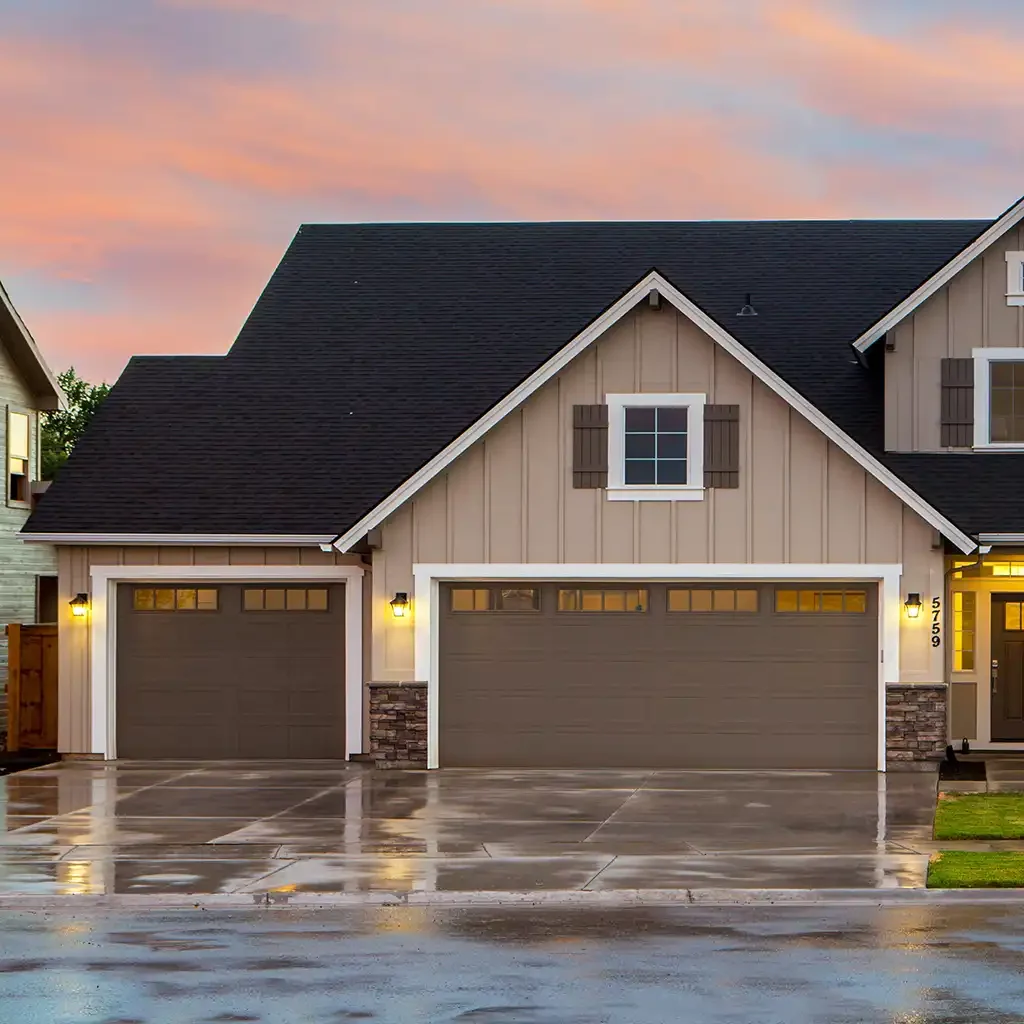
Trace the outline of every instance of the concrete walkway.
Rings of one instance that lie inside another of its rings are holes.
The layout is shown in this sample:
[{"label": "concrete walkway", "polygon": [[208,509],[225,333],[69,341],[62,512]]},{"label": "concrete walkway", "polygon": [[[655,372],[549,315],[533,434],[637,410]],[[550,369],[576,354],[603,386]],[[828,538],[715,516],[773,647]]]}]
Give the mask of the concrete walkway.
[{"label": "concrete walkway", "polygon": [[328,762],[249,763],[87,762],[50,766],[0,779],[0,895],[165,895],[269,892],[343,894],[748,889],[870,889],[924,886],[937,781],[931,773],[807,772],[555,771],[445,770],[434,772],[383,772]]}]

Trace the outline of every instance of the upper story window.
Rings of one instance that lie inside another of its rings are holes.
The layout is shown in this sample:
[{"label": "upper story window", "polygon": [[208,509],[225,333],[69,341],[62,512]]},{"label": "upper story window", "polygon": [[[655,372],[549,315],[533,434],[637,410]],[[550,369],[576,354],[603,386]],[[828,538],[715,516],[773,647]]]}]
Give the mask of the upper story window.
[{"label": "upper story window", "polygon": [[30,503],[30,476],[29,472],[30,460],[29,440],[30,432],[30,418],[28,414],[9,410],[7,424],[8,488],[8,501],[15,503]]},{"label": "upper story window", "polygon": [[1006,253],[1007,271],[1007,304],[1013,306],[1024,305],[1024,251],[1010,251]]},{"label": "upper story window", "polygon": [[697,394],[634,394],[630,395],[608,395],[608,497],[622,500],[699,500],[703,497],[704,481],[703,452],[705,395]]},{"label": "upper story window", "polygon": [[1024,349],[990,349],[974,349],[974,448],[1024,449]]}]

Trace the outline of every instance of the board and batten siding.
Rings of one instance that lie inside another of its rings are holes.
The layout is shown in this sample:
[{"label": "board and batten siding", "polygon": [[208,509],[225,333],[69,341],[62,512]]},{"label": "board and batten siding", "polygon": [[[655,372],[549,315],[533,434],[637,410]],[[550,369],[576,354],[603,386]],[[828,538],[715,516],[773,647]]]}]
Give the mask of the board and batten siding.
[{"label": "board and batten siding", "polygon": [[[48,544],[25,543],[18,534],[31,514],[28,508],[9,505],[6,500],[6,467],[2,479],[3,492],[0,496],[0,732],[5,732],[7,727],[6,699],[8,646],[4,627],[11,623],[34,623],[37,615],[37,577],[43,575],[55,575],[57,570],[55,549]],[[5,347],[0,345],[0,456],[6,466],[7,424],[8,409],[29,415],[29,443],[30,481],[39,480],[39,412],[34,408],[35,400]]]},{"label": "board and batten siding", "polygon": [[[390,517],[382,527],[382,548],[374,552],[372,678],[383,680],[410,679],[414,664],[412,618],[394,619],[387,604],[397,591],[413,592],[412,566],[418,563],[904,563],[906,590],[941,596],[943,567],[932,529],[800,415],[683,316],[668,308],[656,311],[644,307],[626,317]],[[708,402],[740,406],[740,475],[738,488],[707,490],[703,501],[651,502],[608,501],[605,491],[573,488],[573,406],[603,402],[607,393],[688,392],[707,394]],[[924,616],[904,626],[900,673],[907,682],[942,680],[941,654],[930,647]]]},{"label": "board and batten siding", "polygon": [[941,444],[941,361],[946,358],[971,358],[973,348],[1024,347],[1024,307],[1007,305],[1007,275],[1006,252],[1024,250],[1024,229],[1019,226],[1004,234],[891,332],[888,341],[894,348],[885,352],[885,449],[902,452],[950,450]]},{"label": "board and batten siding", "polygon": [[[149,566],[158,565],[206,566],[253,565],[283,566],[347,564],[362,565],[361,556],[326,553],[315,547],[207,546],[59,546],[56,551],[59,568],[58,621],[59,655],[58,746],[61,753],[91,753],[90,632],[86,621],[74,618],[68,602],[79,592],[91,593],[90,568],[97,565]],[[368,570],[363,576],[364,608],[371,597],[370,574]],[[367,615],[364,627],[364,649],[369,649],[369,619]]]}]

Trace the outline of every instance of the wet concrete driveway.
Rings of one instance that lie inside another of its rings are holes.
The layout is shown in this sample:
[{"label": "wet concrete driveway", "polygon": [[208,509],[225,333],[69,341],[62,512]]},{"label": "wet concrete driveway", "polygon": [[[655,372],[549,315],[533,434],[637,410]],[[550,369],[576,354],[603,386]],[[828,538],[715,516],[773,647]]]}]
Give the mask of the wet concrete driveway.
[{"label": "wet concrete driveway", "polygon": [[1024,1020],[1023,947],[1018,906],[791,907],[682,907],[636,911],[385,908],[311,911],[294,908],[71,913],[58,908],[43,914],[0,909],[0,1020],[14,1024],[331,1024],[358,1021],[386,1024],[913,1024],[1014,1024]]},{"label": "wet concrete driveway", "polygon": [[320,762],[254,763],[82,762],[57,764],[0,779],[0,894],[63,895],[301,892],[344,893],[472,892],[716,888],[887,888],[924,885],[936,786],[934,774],[792,772],[556,771],[446,770],[431,772],[379,772],[360,766]]}]

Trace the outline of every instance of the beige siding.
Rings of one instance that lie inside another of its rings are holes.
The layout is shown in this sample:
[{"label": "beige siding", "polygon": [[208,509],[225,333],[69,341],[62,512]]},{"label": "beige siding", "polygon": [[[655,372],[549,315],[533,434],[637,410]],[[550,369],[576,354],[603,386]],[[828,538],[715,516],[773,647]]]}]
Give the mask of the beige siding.
[{"label": "beige siding", "polygon": [[[934,532],[823,435],[680,314],[644,309],[626,318],[384,523],[382,550],[374,553],[374,679],[408,679],[413,669],[412,620],[394,620],[387,604],[396,591],[413,592],[412,565],[419,562],[700,563],[710,562],[807,563],[906,563],[905,589],[942,595],[942,554],[933,547]],[[741,405],[740,487],[708,491],[703,502],[609,502],[604,491],[572,488],[572,406],[603,401],[606,394],[639,390],[706,393],[710,402]],[[908,633],[901,659],[904,677],[912,682],[943,679],[941,656],[931,650],[923,621]]]},{"label": "beige siding", "polygon": [[885,352],[885,444],[890,451],[940,451],[940,370],[943,357],[969,358],[974,348],[1019,347],[1024,343],[1024,307],[1006,305],[1006,252],[1024,249],[1024,229],[1016,227],[999,239],[894,330],[889,338],[895,342],[895,350]]},{"label": "beige siding", "polygon": [[58,738],[59,750],[64,753],[90,753],[90,653],[89,630],[86,623],[71,616],[69,601],[79,592],[91,593],[90,568],[97,565],[149,566],[158,565],[298,565],[361,564],[360,556],[325,553],[316,548],[208,547],[173,546],[146,547],[97,546],[93,547],[60,546],[57,550],[59,569],[59,663]]}]

